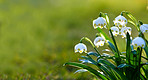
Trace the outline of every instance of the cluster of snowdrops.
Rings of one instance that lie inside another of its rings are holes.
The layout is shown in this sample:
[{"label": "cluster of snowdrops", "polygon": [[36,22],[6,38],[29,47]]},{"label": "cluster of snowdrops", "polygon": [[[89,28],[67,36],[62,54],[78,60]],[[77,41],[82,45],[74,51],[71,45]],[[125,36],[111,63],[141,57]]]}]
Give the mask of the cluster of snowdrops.
[{"label": "cluster of snowdrops", "polygon": [[[86,56],[83,56],[81,57],[85,59],[80,59],[81,63],[73,62],[69,62],[64,65],[68,65],[75,66],[81,68],[75,72],[84,72],[89,71],[100,79],[107,80],[140,80],[140,79],[144,80],[148,78],[148,73],[145,71],[148,71],[148,64],[146,61],[144,62],[140,59],[143,58],[146,60],[148,60],[148,48],[147,46],[148,42],[143,34],[148,32],[148,24],[144,24],[140,21],[137,21],[135,17],[132,16],[129,12],[123,11],[122,13],[113,20],[114,25],[111,28],[109,18],[107,14],[108,13],[104,13],[100,12],[99,16],[97,19],[93,20],[93,26],[95,30],[96,28],[99,32],[93,42],[88,38],[87,37],[83,37],[80,41],[80,43],[76,44],[74,48],[76,54],[77,52],[82,53],[87,53]],[[118,37],[116,36],[122,36],[122,38],[125,38],[126,42],[126,51],[124,52],[120,52],[116,43],[116,41],[114,37]],[[114,56],[111,56],[110,54],[106,54],[104,53],[102,54],[96,49],[104,45],[105,44],[107,44],[109,48],[110,49],[104,49],[104,50],[114,54]],[[131,27],[126,27],[127,23],[129,23],[133,25],[137,30],[139,34],[137,37],[133,38],[131,37],[132,29]],[[89,52],[87,51],[87,47],[83,42],[83,40],[85,40],[89,42],[92,46],[96,52]],[[92,68],[92,67],[85,65],[86,63],[93,64],[97,66],[98,68],[97,70]],[[110,37],[102,30],[103,28],[107,29],[109,32]],[[94,56],[97,57],[97,60],[95,60],[90,56]],[[146,56],[142,56],[142,54],[146,54]],[[125,17],[125,16],[128,18],[127,20]]]}]

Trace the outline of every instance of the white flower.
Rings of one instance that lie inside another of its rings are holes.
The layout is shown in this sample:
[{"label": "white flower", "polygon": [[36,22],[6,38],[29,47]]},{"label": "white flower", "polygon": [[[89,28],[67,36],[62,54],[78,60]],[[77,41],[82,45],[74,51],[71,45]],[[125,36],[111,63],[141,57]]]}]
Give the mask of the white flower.
[{"label": "white flower", "polygon": [[94,29],[98,28],[98,27],[102,29],[103,27],[106,28],[106,23],[107,25],[106,20],[106,19],[102,17],[98,17],[97,19],[93,20],[93,25]]},{"label": "white flower", "polygon": [[122,35],[122,38],[125,38],[128,31],[129,35],[131,35],[131,28],[129,27],[123,27],[119,33],[120,34]]},{"label": "white flower", "polygon": [[144,24],[140,26],[140,29],[142,33],[147,32],[148,32],[148,24]]},{"label": "white flower", "polygon": [[133,39],[132,44],[136,47],[140,47],[144,48],[146,44],[143,38],[139,37],[135,37],[137,38]]},{"label": "white flower", "polygon": [[79,44],[75,45],[74,51],[75,49],[75,54],[76,52],[83,53],[83,52],[87,53],[87,49],[86,45],[82,43],[77,43]]},{"label": "white flower", "polygon": [[126,26],[127,22],[127,20],[124,16],[120,15],[116,17],[113,22],[114,22],[115,26],[119,27],[121,30],[121,28]]},{"label": "white flower", "polygon": [[99,46],[103,46],[105,42],[105,40],[101,37],[96,37],[94,41],[94,45],[98,48]]},{"label": "white flower", "polygon": [[113,26],[112,28],[111,26],[111,30],[114,36],[117,36],[119,34],[119,30],[118,27]]}]

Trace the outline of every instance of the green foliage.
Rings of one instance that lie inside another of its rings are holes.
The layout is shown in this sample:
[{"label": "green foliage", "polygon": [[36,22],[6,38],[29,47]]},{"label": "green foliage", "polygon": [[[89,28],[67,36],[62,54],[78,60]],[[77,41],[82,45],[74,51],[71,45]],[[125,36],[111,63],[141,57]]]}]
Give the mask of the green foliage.
[{"label": "green foliage", "polygon": [[[111,38],[107,36],[107,34],[102,30],[98,27],[97,29],[99,32],[101,37],[103,37],[106,41],[106,43],[110,49],[110,53],[111,51],[114,55],[113,56],[105,54],[101,54],[97,49],[95,46],[95,42],[94,45],[91,40],[88,38],[84,37],[81,39],[81,42],[83,42],[82,40],[86,40],[87,41],[92,45],[96,52],[89,52],[85,55],[87,56],[83,56],[81,57],[85,59],[83,60],[79,60],[83,62],[81,63],[76,63],[78,62],[72,63],[74,62],[65,63],[65,65],[70,65],[84,69],[85,69],[94,75],[97,76],[98,80],[99,79],[107,80],[105,79],[112,80],[144,80],[148,79],[147,75],[148,75],[147,71],[148,71],[147,67],[148,63],[146,62],[145,64],[142,60],[142,57],[147,60],[148,57],[142,56],[145,53],[143,52],[145,50],[146,55],[147,53],[147,40],[146,40],[144,35],[139,28],[141,24],[139,23],[138,22],[129,12],[124,11],[120,13],[123,15],[124,13],[128,18],[132,20],[133,21],[128,21],[131,23],[136,27],[139,32],[139,36],[145,40],[145,43],[146,45],[143,51],[143,46],[138,46],[135,51],[134,47],[133,49],[133,46],[131,38],[129,32],[126,32],[126,49],[125,56],[127,57],[124,57],[123,53],[120,52],[117,45],[116,41],[113,34],[112,30],[110,29],[109,18],[106,13],[100,13],[100,17],[104,17],[107,21],[108,30],[110,34]],[[97,68],[90,68],[92,67],[85,65],[87,64],[91,64],[97,66]],[[92,57],[97,57],[97,59]],[[102,72],[102,74],[98,73],[101,72]],[[84,72],[83,70],[82,72]],[[81,69],[80,70],[81,72]]]}]

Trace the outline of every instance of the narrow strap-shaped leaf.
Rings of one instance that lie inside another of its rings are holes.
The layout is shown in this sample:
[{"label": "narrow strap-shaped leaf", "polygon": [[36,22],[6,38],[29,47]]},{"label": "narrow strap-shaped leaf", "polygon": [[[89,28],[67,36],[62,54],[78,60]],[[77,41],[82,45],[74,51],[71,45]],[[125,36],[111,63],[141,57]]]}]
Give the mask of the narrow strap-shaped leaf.
[{"label": "narrow strap-shaped leaf", "polygon": [[142,68],[145,74],[145,76],[148,80],[148,67],[144,66]]},{"label": "narrow strap-shaped leaf", "polygon": [[148,59],[148,47],[146,45],[144,49],[144,50],[147,56]]},{"label": "narrow strap-shaped leaf", "polygon": [[140,72],[140,79],[143,80],[147,80],[148,78],[145,78]]},{"label": "narrow strap-shaped leaf", "polygon": [[136,23],[138,23],[136,19],[131,13],[127,12],[126,11],[126,15]]},{"label": "narrow strap-shaped leaf", "polygon": [[87,60],[88,60],[94,64],[97,65],[99,64],[88,55],[88,57],[85,56],[81,56],[81,57],[86,59]]},{"label": "narrow strap-shaped leaf", "polygon": [[128,21],[128,22],[134,25],[135,27],[136,25],[133,21],[129,20]]},{"label": "narrow strap-shaped leaf", "polygon": [[84,59],[79,59],[79,61],[81,61],[83,63],[87,63],[94,64],[94,63],[88,60]]},{"label": "narrow strap-shaped leaf", "polygon": [[77,69],[79,70],[75,71],[75,73],[79,73],[86,72],[88,71],[85,69]]},{"label": "narrow strap-shaped leaf", "polygon": [[[112,80],[117,80],[116,77],[112,74],[112,72],[107,68],[104,66],[97,63],[96,61],[91,58],[88,54],[87,56],[81,56],[82,58],[85,58],[87,60],[90,61],[92,64],[96,65],[103,73],[105,73],[106,75],[109,75],[105,77],[111,78]],[[101,58],[102,58],[102,55]],[[109,77],[108,76],[109,76]]]},{"label": "narrow strap-shaped leaf", "polygon": [[148,60],[148,58],[147,58],[143,56],[140,56],[146,60]]},{"label": "narrow strap-shaped leaf", "polygon": [[131,65],[125,64],[121,64],[117,67],[120,68],[131,67],[133,66]]},{"label": "narrow strap-shaped leaf", "polygon": [[129,33],[127,31],[127,38],[126,51],[126,63],[129,64],[130,64],[130,57],[131,51],[130,42],[131,42]]},{"label": "narrow strap-shaped leaf", "polygon": [[91,73],[104,80],[109,80],[107,78],[96,70],[90,67],[83,64],[78,63],[74,62],[70,62],[63,64],[65,65],[69,65],[77,67],[82,68],[87,70]]},{"label": "narrow strap-shaped leaf", "polygon": [[92,55],[98,57],[99,56],[98,53],[94,52],[88,52],[87,55]]},{"label": "narrow strap-shaped leaf", "polygon": [[115,46],[109,41],[108,40],[108,45],[110,49],[114,52],[117,52]]},{"label": "narrow strap-shaped leaf", "polygon": [[137,78],[140,79],[140,70],[141,64],[140,66],[141,60],[142,48],[138,47],[137,49],[138,59],[137,57],[138,63],[138,70],[137,68],[138,73],[136,74],[138,74]]},{"label": "narrow strap-shaped leaf", "polygon": [[97,67],[104,72],[106,76],[107,74],[111,80],[118,80],[116,78],[112,73],[112,71],[110,71],[110,68],[108,68],[103,65]]},{"label": "narrow strap-shaped leaf", "polygon": [[140,68],[145,65],[148,65],[148,62],[140,64]]},{"label": "narrow strap-shaped leaf", "polygon": [[115,71],[117,74],[118,72],[118,77],[119,75],[121,79],[126,80],[126,78],[124,74],[123,75],[122,71],[118,70],[118,69],[115,65],[108,61],[106,60],[100,59],[99,58],[98,63],[101,63],[107,67],[109,67]]}]

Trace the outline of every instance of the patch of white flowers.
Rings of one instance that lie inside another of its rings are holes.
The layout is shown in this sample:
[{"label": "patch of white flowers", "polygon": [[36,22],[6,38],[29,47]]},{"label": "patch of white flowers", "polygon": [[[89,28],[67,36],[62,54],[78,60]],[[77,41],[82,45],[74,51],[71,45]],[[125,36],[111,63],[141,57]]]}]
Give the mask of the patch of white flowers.
[{"label": "patch of white flowers", "polygon": [[102,28],[106,28],[107,22],[106,24],[106,19],[102,17],[98,17],[97,19],[93,20],[93,25],[94,29],[98,28],[98,27],[102,29]]},{"label": "patch of white flowers", "polygon": [[96,37],[94,41],[94,45],[98,48],[99,46],[103,46],[105,42],[105,40],[101,37]]},{"label": "patch of white flowers", "polygon": [[139,37],[135,37],[137,38],[133,39],[132,44],[136,47],[140,47],[144,48],[146,44],[143,38]]},{"label": "patch of white flowers", "polygon": [[75,47],[74,49],[76,54],[76,52],[83,53],[83,52],[87,53],[87,49],[86,45],[82,43],[78,43]]},{"label": "patch of white flowers", "polygon": [[[127,33],[128,31],[129,35],[131,35],[131,31],[132,31],[131,27],[127,27],[126,24],[127,26],[127,19],[122,15],[117,16],[113,21],[114,23],[114,26],[110,28],[111,32],[112,32],[113,36],[121,35],[123,37],[121,38],[126,38]],[[106,28],[107,24],[107,22],[105,18],[100,16],[101,17],[96,18],[98,19],[93,20],[93,25],[94,29],[99,28],[97,27],[101,28],[99,29]],[[140,47],[144,48],[146,45],[146,44],[143,38],[139,37],[135,37],[137,38],[133,39],[132,44],[133,45],[136,47]],[[93,43],[92,44],[98,48],[99,47],[104,45],[108,40],[106,40],[103,36],[99,37],[101,36],[95,38]],[[81,43],[80,43],[76,45],[74,49],[75,49],[75,52],[84,53],[82,52],[87,53],[87,48],[85,44]],[[141,32],[143,33],[148,32],[148,24],[144,24],[142,23],[140,27],[139,27]],[[130,37],[131,39],[132,41],[132,37]]]}]

